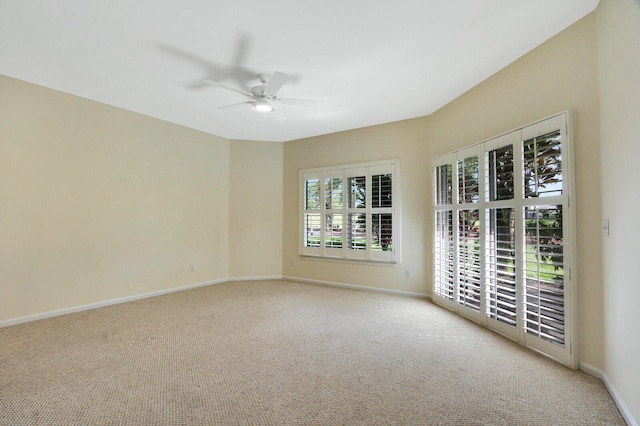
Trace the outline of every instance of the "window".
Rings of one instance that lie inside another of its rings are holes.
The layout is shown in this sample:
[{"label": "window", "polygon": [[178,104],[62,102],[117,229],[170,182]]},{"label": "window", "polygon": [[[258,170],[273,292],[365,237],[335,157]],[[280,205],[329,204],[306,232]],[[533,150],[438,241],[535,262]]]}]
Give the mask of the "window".
[{"label": "window", "polygon": [[507,134],[438,158],[434,162],[434,301],[456,311],[525,345],[547,354],[565,364],[574,367],[577,359],[571,346],[575,338],[575,276],[571,277],[571,260],[575,245],[573,235],[574,211],[570,204],[571,182],[571,148],[568,124],[571,118],[569,113],[563,113]]},{"label": "window", "polygon": [[399,174],[399,162],[395,160],[365,163],[315,169],[300,170],[301,204],[301,236],[300,255],[370,261],[395,262],[399,261]]}]

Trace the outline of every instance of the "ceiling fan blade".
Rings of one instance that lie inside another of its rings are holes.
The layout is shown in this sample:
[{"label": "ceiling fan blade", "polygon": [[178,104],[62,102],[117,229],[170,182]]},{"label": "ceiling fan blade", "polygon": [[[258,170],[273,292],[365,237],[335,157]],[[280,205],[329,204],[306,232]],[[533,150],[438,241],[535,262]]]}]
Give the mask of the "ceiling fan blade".
[{"label": "ceiling fan blade", "polygon": [[324,101],[318,100],[303,99],[289,98],[278,98],[276,101],[283,104],[289,105],[304,106],[308,106],[321,103]]},{"label": "ceiling fan blade", "polygon": [[250,91],[250,87],[247,83],[254,79],[257,73],[253,70],[249,70],[244,66],[248,53],[250,45],[250,37],[246,34],[240,34],[238,38],[234,60],[229,72],[230,76],[246,91]]},{"label": "ceiling fan blade", "polygon": [[216,109],[226,109],[236,107],[247,104],[252,104],[255,102],[251,101],[244,101],[246,102],[242,102],[228,105],[219,107]]},{"label": "ceiling fan blade", "polygon": [[275,72],[271,77],[267,83],[265,87],[265,92],[274,94],[287,82],[288,78],[286,74],[279,72]]},{"label": "ceiling fan blade", "polygon": [[210,85],[216,86],[222,88],[253,98],[255,96],[250,93],[244,91],[227,85],[221,83],[210,79],[208,79],[204,81],[204,82]]},{"label": "ceiling fan blade", "polygon": [[241,69],[246,61],[247,56],[249,47],[249,39],[247,34],[240,34],[238,38],[234,60],[233,65],[233,69]]},{"label": "ceiling fan blade", "polygon": [[157,43],[158,48],[165,51],[165,52],[181,58],[190,61],[194,63],[208,72],[212,72],[216,73],[221,71],[224,67],[223,65],[214,62],[190,52],[179,48],[162,43]]}]

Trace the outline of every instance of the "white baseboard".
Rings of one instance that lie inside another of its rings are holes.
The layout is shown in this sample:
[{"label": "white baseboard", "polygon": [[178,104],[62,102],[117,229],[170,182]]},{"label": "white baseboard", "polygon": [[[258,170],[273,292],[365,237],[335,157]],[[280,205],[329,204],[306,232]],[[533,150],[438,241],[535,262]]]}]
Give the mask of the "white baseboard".
[{"label": "white baseboard", "polygon": [[627,407],[622,398],[608,378],[605,372],[587,363],[581,362],[579,366],[579,369],[601,380],[604,384],[618,408],[626,423],[630,426],[638,426],[638,424],[633,417]]},{"label": "white baseboard", "polygon": [[114,299],[56,310],[49,311],[5,320],[0,320],[0,328],[7,327],[20,324],[79,312],[127,302],[158,296],[180,291],[229,282],[268,280],[285,280],[332,286],[352,289],[372,291],[390,294],[427,298],[431,297],[425,294],[378,288],[323,281],[304,279],[294,277],[272,276],[249,276],[247,277],[233,277],[191,284],[184,286],[161,290]]},{"label": "white baseboard", "polygon": [[358,290],[371,291],[381,293],[404,296],[416,297],[428,299],[431,299],[431,296],[426,294],[399,290],[388,289],[366,286],[357,285],[309,279],[289,276],[285,276],[280,279],[291,281],[301,282],[310,284],[323,285],[344,288]]},{"label": "white baseboard", "polygon": [[228,281],[232,282],[247,281],[271,280],[282,280],[284,276],[280,275],[278,276],[258,276],[240,277],[236,277],[228,278],[227,282]]},{"label": "white baseboard", "polygon": [[64,315],[103,307],[153,297],[171,293],[181,291],[207,286],[223,283],[228,281],[228,279],[222,279],[197,283],[184,286],[161,290],[114,299],[78,306],[45,312],[6,320],[0,321],[0,328]]}]

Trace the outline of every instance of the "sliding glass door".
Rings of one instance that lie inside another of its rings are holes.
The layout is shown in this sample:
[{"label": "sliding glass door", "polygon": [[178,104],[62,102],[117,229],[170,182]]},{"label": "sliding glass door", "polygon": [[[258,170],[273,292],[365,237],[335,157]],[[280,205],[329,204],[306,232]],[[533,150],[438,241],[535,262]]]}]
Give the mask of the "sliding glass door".
[{"label": "sliding glass door", "polygon": [[572,350],[575,337],[575,279],[570,273],[574,249],[573,224],[573,210],[570,204],[572,184],[571,147],[568,130],[569,113],[564,113],[473,146],[438,158],[434,162],[434,301],[525,345],[547,354],[568,366],[575,367],[576,357]]}]

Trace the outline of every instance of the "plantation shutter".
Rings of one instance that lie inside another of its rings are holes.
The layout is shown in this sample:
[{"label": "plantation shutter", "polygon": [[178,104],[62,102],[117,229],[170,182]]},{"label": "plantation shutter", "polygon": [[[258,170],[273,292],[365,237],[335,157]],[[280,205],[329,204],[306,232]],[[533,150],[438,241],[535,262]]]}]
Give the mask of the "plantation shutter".
[{"label": "plantation shutter", "polygon": [[529,206],[525,210],[525,256],[524,267],[526,300],[525,301],[526,318],[525,327],[526,332],[547,341],[558,344],[563,345],[565,340],[564,319],[564,284],[562,218],[562,205]]},{"label": "plantation shutter", "polygon": [[370,233],[369,231],[370,227],[367,222],[367,196],[368,190],[366,172],[364,167],[347,169],[346,174],[346,178],[348,190],[349,191],[347,209],[348,224],[347,243],[347,259],[365,260],[367,257],[367,248],[371,245]]},{"label": "plantation shutter", "polygon": [[480,226],[481,182],[481,165],[478,147],[471,147],[456,153],[456,159],[457,195],[456,199],[457,245],[457,303],[468,310],[465,314],[474,318],[482,312],[482,266]]},{"label": "plantation shutter", "polygon": [[568,202],[564,193],[563,170],[563,133],[560,126],[553,123],[542,123],[524,133],[522,137],[523,165],[524,240],[525,244],[524,251],[525,309],[526,313],[525,328],[526,333],[557,345],[565,345],[565,310],[564,207]]},{"label": "plantation shutter", "polygon": [[306,174],[304,177],[304,199],[303,203],[304,207],[303,218],[303,249],[305,254],[319,254],[323,240],[322,231],[322,215],[321,178],[320,174]]},{"label": "plantation shutter", "polygon": [[434,301],[452,309],[527,346],[534,348],[571,367],[576,367],[577,359],[571,344],[575,337],[576,299],[570,266],[575,248],[575,208],[570,207],[570,194],[573,187],[569,128],[571,113],[564,113],[434,160]]},{"label": "plantation shutter", "polygon": [[399,260],[399,243],[400,238],[399,215],[397,211],[399,207],[399,165],[397,160],[384,161],[305,170],[300,170],[300,198],[302,202],[300,221],[301,236],[300,255],[372,261],[395,262]]},{"label": "plantation shutter", "polygon": [[343,202],[343,177],[335,172],[325,172],[323,189],[324,197],[323,203],[324,209],[324,221],[323,225],[324,245],[325,249],[324,254],[327,256],[332,256],[341,257],[343,253],[344,229],[343,225],[344,221]]},{"label": "plantation shutter", "polygon": [[516,190],[515,144],[516,135],[512,133],[489,140],[484,143],[484,154],[486,187],[484,192],[485,206],[484,236],[485,250],[484,262],[485,272],[484,278],[486,299],[485,312],[491,327],[512,338],[517,338],[518,304],[517,273],[517,230],[520,225],[517,217],[515,196]]},{"label": "plantation shutter", "polygon": [[480,242],[478,222],[479,222],[479,209],[464,209],[458,211],[458,280],[459,284],[458,299],[458,304],[480,312],[481,306],[481,265]]},{"label": "plantation shutter", "polygon": [[454,300],[456,293],[454,274],[454,252],[455,248],[454,241],[453,202],[453,156],[439,159],[434,168],[435,219],[433,256],[434,266],[434,294],[450,301]]},{"label": "plantation shutter", "polygon": [[368,177],[370,178],[369,205],[371,225],[370,231],[371,239],[371,259],[381,261],[396,261],[397,246],[393,243],[398,234],[398,228],[397,217],[394,213],[396,195],[393,190],[393,182],[395,174],[395,168],[393,164],[368,167]]},{"label": "plantation shutter", "polygon": [[515,220],[515,212],[513,208],[491,208],[486,215],[486,257],[486,272],[485,281],[487,285],[487,312],[489,317],[514,327],[516,326],[516,311],[517,307],[516,280]]}]

